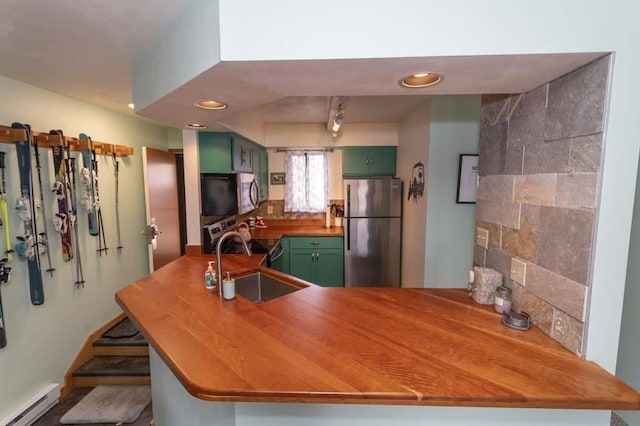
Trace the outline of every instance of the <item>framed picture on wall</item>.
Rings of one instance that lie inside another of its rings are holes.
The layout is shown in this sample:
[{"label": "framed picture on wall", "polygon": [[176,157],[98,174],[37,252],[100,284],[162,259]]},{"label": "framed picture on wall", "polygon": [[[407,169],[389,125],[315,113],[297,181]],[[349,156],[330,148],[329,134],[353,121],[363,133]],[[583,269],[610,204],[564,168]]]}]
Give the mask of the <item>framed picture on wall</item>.
[{"label": "framed picture on wall", "polygon": [[474,154],[460,154],[459,159],[458,181],[456,203],[476,203],[478,183],[478,155]]},{"label": "framed picture on wall", "polygon": [[285,185],[286,183],[286,174],[284,173],[270,173],[270,177],[271,185]]}]

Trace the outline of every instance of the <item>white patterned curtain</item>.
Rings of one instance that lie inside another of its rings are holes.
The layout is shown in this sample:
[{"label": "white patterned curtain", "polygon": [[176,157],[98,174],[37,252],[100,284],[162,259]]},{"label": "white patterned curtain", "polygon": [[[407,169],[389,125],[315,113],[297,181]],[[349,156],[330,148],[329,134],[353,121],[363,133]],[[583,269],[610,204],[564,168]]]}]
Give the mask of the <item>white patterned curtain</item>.
[{"label": "white patterned curtain", "polygon": [[328,203],[328,168],[326,156],[324,152],[307,151],[287,151],[285,155],[286,189],[285,187],[285,203],[284,210],[288,212],[323,212]]}]

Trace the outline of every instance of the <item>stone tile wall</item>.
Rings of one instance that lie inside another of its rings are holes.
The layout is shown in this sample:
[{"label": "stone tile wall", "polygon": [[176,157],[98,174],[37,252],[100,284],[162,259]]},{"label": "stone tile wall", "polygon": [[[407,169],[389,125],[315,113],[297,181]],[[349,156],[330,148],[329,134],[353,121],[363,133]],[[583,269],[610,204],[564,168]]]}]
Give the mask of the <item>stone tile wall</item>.
[{"label": "stone tile wall", "polygon": [[[531,313],[534,324],[577,355],[583,354],[583,338],[590,273],[600,160],[602,152],[604,114],[610,57],[606,56],[528,93],[516,95],[489,95],[483,97],[480,143],[478,196],[476,218],[477,227],[489,230],[488,248],[475,245],[474,264],[495,269],[502,273],[505,286],[512,287],[515,309]],[[514,257],[526,262],[525,283],[510,281],[510,261]]]}]

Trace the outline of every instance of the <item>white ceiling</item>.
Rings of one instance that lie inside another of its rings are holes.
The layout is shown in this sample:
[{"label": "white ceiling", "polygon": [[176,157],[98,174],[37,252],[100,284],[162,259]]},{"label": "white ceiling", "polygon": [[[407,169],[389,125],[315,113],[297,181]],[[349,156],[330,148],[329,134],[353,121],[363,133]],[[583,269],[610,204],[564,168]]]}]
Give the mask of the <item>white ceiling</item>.
[{"label": "white ceiling", "polygon": [[190,0],[0,0],[0,74],[38,87],[112,109],[127,112],[127,103],[131,102],[131,59],[134,54],[157,38],[166,27],[170,25]]},{"label": "white ceiling", "polygon": [[[526,91],[566,73],[598,57],[601,53],[578,54],[421,58],[351,59],[316,61],[238,62],[220,63],[138,113],[164,124],[179,127],[188,122],[199,122],[219,129],[218,121],[240,121],[244,116],[267,123],[321,123],[327,121],[329,96],[349,96],[345,122],[396,122],[432,94],[516,93]],[[1,0],[0,9],[0,75],[94,104],[131,114],[125,105],[131,101],[131,57],[163,35],[190,0]],[[446,77],[443,82],[431,88],[416,90],[402,88],[397,82],[401,76],[424,70],[440,72]],[[223,112],[202,111],[193,107],[193,102],[204,97],[226,101],[231,106]]]}]

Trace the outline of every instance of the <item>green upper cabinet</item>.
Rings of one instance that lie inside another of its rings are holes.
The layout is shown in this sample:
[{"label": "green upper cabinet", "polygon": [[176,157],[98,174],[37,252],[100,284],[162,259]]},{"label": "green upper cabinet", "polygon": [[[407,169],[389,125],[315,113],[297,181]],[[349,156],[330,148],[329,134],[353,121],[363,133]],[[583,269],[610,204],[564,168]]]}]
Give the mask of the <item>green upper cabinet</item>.
[{"label": "green upper cabinet", "polygon": [[228,173],[232,171],[232,155],[231,146],[233,137],[231,133],[205,132],[198,132],[199,152],[200,173]]},{"label": "green upper cabinet", "polygon": [[268,200],[268,156],[265,148],[237,134],[228,132],[198,132],[200,173],[221,173],[240,172],[255,173],[261,188],[260,201]]},{"label": "green upper cabinet", "polygon": [[347,147],[343,148],[343,176],[395,176],[396,172],[396,158],[397,148],[394,146],[377,146],[375,147]]},{"label": "green upper cabinet", "polygon": [[233,170],[239,172],[246,172],[250,173],[253,172],[253,153],[254,143],[239,135],[233,135],[232,149],[233,161]]},{"label": "green upper cabinet", "polygon": [[369,147],[344,147],[342,156],[343,164],[343,175],[367,175],[369,172]]}]

